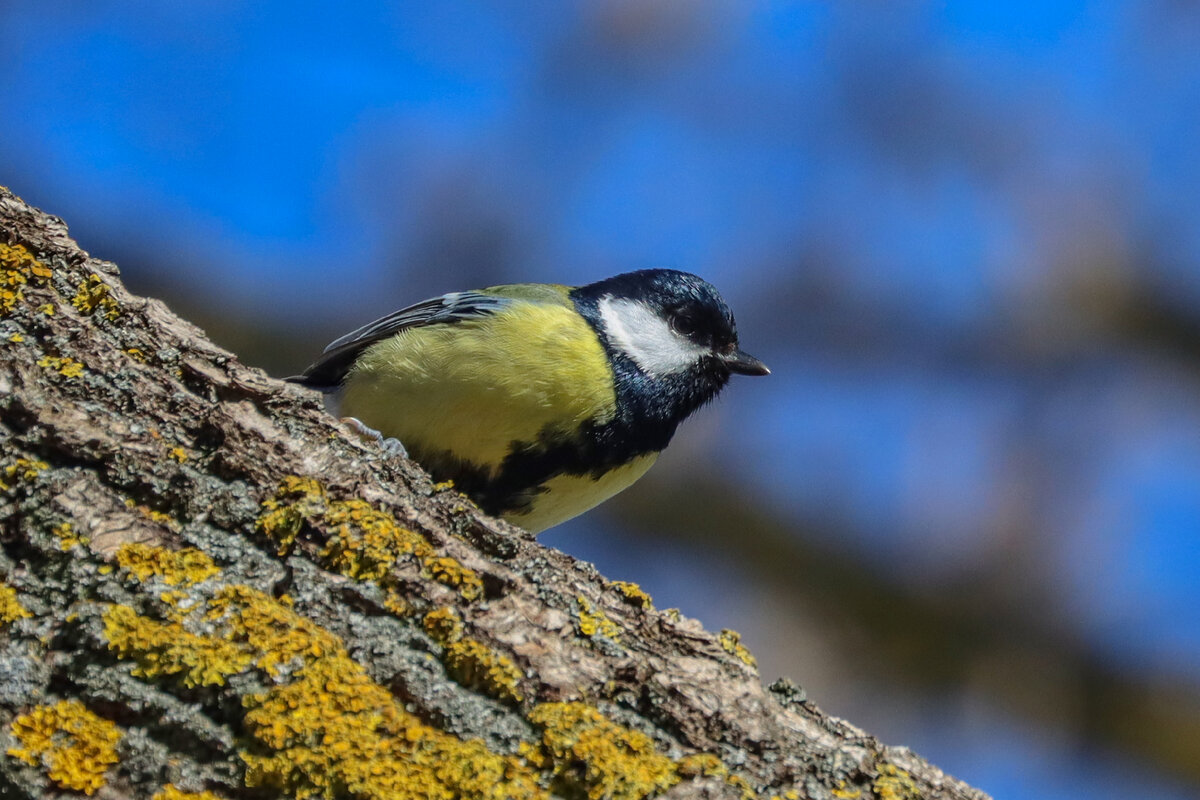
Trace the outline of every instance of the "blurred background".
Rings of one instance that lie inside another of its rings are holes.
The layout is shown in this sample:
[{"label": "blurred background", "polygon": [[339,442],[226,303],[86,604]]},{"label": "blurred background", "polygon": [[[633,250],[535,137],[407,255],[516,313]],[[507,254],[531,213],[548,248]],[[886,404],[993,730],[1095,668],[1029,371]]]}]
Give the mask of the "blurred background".
[{"label": "blurred background", "polygon": [[336,335],[405,304],[448,290],[519,281],[582,283],[630,269],[667,265],[700,273],[720,287],[737,314],[744,347],[774,368],[769,379],[736,379],[719,402],[688,422],[650,477],[608,505],[541,537],[709,626],[739,629],[768,681],[788,675],[822,708],[921,754],[998,798],[1192,798],[1200,796],[1200,4],[1183,0],[827,4],[630,0],[310,4],[272,0],[189,3],[6,0],[0,7],[6,54],[0,80],[0,183],[67,222],[83,248],[118,263],[131,290],[161,297],[247,361],[279,376],[298,372]]}]

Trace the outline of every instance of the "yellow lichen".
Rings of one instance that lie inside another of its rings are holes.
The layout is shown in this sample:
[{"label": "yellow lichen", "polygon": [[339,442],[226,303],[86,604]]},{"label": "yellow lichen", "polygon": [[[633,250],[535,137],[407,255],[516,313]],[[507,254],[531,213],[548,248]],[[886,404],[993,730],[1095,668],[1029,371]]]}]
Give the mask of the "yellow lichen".
[{"label": "yellow lichen", "polygon": [[257,530],[275,541],[280,555],[288,554],[306,519],[319,517],[327,506],[324,490],[316,480],[297,476],[287,476],[275,495],[262,503],[265,512],[256,521]]},{"label": "yellow lichen", "polygon": [[274,495],[263,503],[264,512],[256,522],[256,529],[276,542],[281,555],[288,554],[305,526],[327,530],[327,537],[317,556],[322,567],[351,578],[376,582],[386,592],[385,606],[397,613],[407,613],[408,605],[399,593],[392,575],[394,566],[403,557],[414,556],[421,562],[425,576],[458,590],[463,598],[469,601],[482,597],[483,585],[478,573],[452,558],[436,555],[434,549],[424,537],[398,523],[394,517],[359,499],[335,500],[329,498],[320,483],[311,478],[288,476]]},{"label": "yellow lichen", "polygon": [[153,577],[161,578],[167,585],[191,586],[217,575],[220,571],[206,553],[193,548],[185,548],[174,551],[141,543],[126,543],[116,551],[116,562],[141,583]]},{"label": "yellow lichen", "polygon": [[15,588],[0,582],[0,625],[9,625],[20,619],[32,617],[32,614],[20,603]]},{"label": "yellow lichen", "polygon": [[844,781],[839,781],[837,785],[831,791],[832,795],[842,800],[856,800],[862,796],[862,791],[857,788],[847,787]]},{"label": "yellow lichen", "polygon": [[389,575],[393,566],[399,558],[412,554],[426,556],[433,552],[429,543],[420,535],[397,524],[392,517],[372,507],[365,501],[355,499],[330,503],[320,518],[322,523],[332,528],[330,537],[319,553],[322,565],[345,576],[362,580],[379,581]]},{"label": "yellow lichen", "polygon": [[139,505],[132,499],[127,498],[124,502],[126,507],[132,510],[136,510],[145,518],[173,529],[178,528],[178,522],[167,513],[155,510],[143,505]]},{"label": "yellow lichen", "polygon": [[181,619],[194,602],[192,595],[186,591],[180,590],[168,590],[160,593],[158,597],[161,602],[175,609],[172,619]]},{"label": "yellow lichen", "polygon": [[22,343],[25,341],[23,336],[19,333],[14,333],[9,336],[7,341],[11,343],[17,344]]},{"label": "yellow lichen", "polygon": [[179,789],[172,784],[168,784],[152,796],[151,800],[225,800],[220,796],[209,791],[197,792],[189,792]]},{"label": "yellow lichen", "polygon": [[647,609],[653,607],[652,599],[638,584],[624,581],[613,581],[610,585],[617,589],[622,596],[624,600],[632,605]]},{"label": "yellow lichen", "polygon": [[522,672],[509,658],[492,650],[482,643],[471,639],[463,639],[447,646],[444,658],[448,673],[459,683],[470,688],[478,689],[499,700],[512,703],[519,703],[524,699],[519,687]]},{"label": "yellow lichen", "polygon": [[[546,781],[559,796],[631,800],[661,793],[685,776],[728,776],[718,759],[704,753],[674,762],[656,749],[649,736],[607,720],[596,708],[580,703],[550,703],[535,708],[528,718],[541,732],[541,745],[523,744],[520,757],[496,755],[479,740],[465,741],[433,727],[411,713],[347,654],[340,640],[281,601],[246,586],[215,587],[207,582],[191,590],[169,592],[192,602],[173,604],[168,622],[142,616],[125,606],[109,606],[104,615],[105,636],[114,652],[137,662],[136,674],[149,679],[174,675],[188,685],[212,685],[241,670],[258,670],[265,674],[267,689],[242,697],[246,785],[293,798],[463,798],[469,800],[488,798],[547,799]],[[447,645],[446,667],[462,681],[510,702],[519,702],[521,673],[512,662],[476,641],[461,639],[461,622],[446,608],[426,614],[424,627]],[[172,571],[158,568],[158,556],[135,560],[153,564],[155,576]],[[165,795],[158,800],[183,800],[184,795]],[[125,559],[132,574],[134,563],[127,550]]]},{"label": "yellow lichen", "polygon": [[657,751],[652,740],[644,734],[612,722],[593,707],[582,703],[548,703],[537,706],[529,715],[529,721],[542,730],[543,746],[551,762],[556,793],[566,796],[585,796],[591,800],[636,800],[665,791],[680,780],[676,764]]},{"label": "yellow lichen", "polygon": [[42,313],[47,316],[54,316],[55,312],[55,306],[51,303],[47,303],[39,306],[38,310]]},{"label": "yellow lichen", "polygon": [[138,674],[148,678],[174,673],[197,685],[242,669],[257,669],[268,675],[268,690],[242,697],[247,747],[242,751],[247,787],[261,787],[292,798],[431,798],[546,800],[547,792],[539,785],[537,772],[523,759],[491,753],[481,741],[466,741],[426,725],[348,656],[340,640],[280,601],[251,588],[237,585],[220,588],[211,598],[192,603],[174,622],[157,622],[121,606],[111,606],[103,616],[110,648],[138,662]]},{"label": "yellow lichen", "polygon": [[99,310],[103,312],[104,317],[110,321],[117,319],[121,313],[119,306],[111,294],[111,288],[101,280],[97,274],[93,273],[88,276],[78,287],[75,295],[72,300],[72,305],[86,315],[90,315]]},{"label": "yellow lichen", "polygon": [[146,363],[148,360],[144,351],[136,347],[129,347],[124,352],[132,358],[132,359],[141,363]]},{"label": "yellow lichen", "polygon": [[435,580],[443,584],[457,589],[462,598],[468,602],[473,601],[482,596],[483,588],[482,582],[478,574],[473,570],[450,557],[428,557],[423,562],[427,573]]},{"label": "yellow lichen", "polygon": [[576,597],[578,609],[577,629],[580,634],[588,638],[592,638],[598,634],[611,640],[619,641],[620,628],[605,615],[603,611],[596,608],[584,597],[581,595]]},{"label": "yellow lichen", "polygon": [[[681,758],[676,762],[679,775],[684,778],[695,778],[706,777],[723,779],[725,783],[738,791],[743,800],[753,800],[760,796],[743,776],[730,773],[728,768],[717,755],[710,753],[696,753]],[[773,796],[772,800],[782,800],[777,796]],[[784,794],[787,800],[793,799]]]},{"label": "yellow lichen", "polygon": [[728,629],[722,629],[718,637],[718,641],[723,649],[737,658],[751,668],[757,668],[757,663],[755,658],[749,650],[740,642],[740,634],[735,631]]},{"label": "yellow lichen", "polygon": [[910,774],[892,764],[884,762],[879,765],[879,774],[871,786],[879,800],[920,800],[920,792]]},{"label": "yellow lichen", "polygon": [[697,777],[701,776],[714,777],[725,777],[728,773],[728,769],[717,755],[709,753],[699,753],[682,757],[677,763],[677,770],[682,777]]},{"label": "yellow lichen", "polygon": [[42,471],[49,469],[49,465],[44,461],[18,458],[14,463],[6,466],[3,471],[6,479],[27,482],[35,480]]},{"label": "yellow lichen", "polygon": [[68,357],[49,356],[45,356],[36,363],[40,367],[56,371],[65,377],[73,379],[83,374],[84,368],[83,364]]},{"label": "yellow lichen", "polygon": [[257,590],[240,584],[222,588],[208,603],[206,619],[228,638],[253,654],[254,666],[274,677],[280,676],[288,669],[309,659],[322,657],[341,648],[338,638],[283,604]]},{"label": "yellow lichen", "polygon": [[168,451],[168,456],[179,463],[184,463],[188,457],[187,451],[181,447],[175,447]]},{"label": "yellow lichen", "polygon": [[49,465],[45,462],[23,458],[18,458],[11,464],[5,466],[0,472],[0,491],[7,491],[19,483],[27,483],[35,481],[42,471],[49,469]]},{"label": "yellow lichen", "polygon": [[[194,603],[187,610],[179,609],[177,621],[161,622],[138,614],[127,606],[111,605],[104,614],[105,636],[110,647],[121,657],[135,660],[139,665],[133,674],[149,678],[180,675],[185,686],[222,685],[229,676],[253,666],[276,678],[306,659],[325,655],[339,646],[336,638],[286,606],[249,587],[237,585],[222,588],[206,603]],[[193,634],[188,624],[205,632]]]},{"label": "yellow lichen", "polygon": [[185,687],[223,685],[229,676],[245,670],[253,660],[252,654],[237,644],[220,637],[195,634],[187,630],[178,622],[160,622],[140,615],[127,606],[112,605],[103,614],[104,634],[110,648],[122,658],[134,660],[138,665],[132,673],[137,676],[153,679],[165,676],[180,676]]},{"label": "yellow lichen", "polygon": [[755,800],[759,795],[755,792],[751,783],[744,776],[731,774],[726,777],[726,783],[739,791],[743,800]]},{"label": "yellow lichen", "polygon": [[255,666],[272,671],[273,664],[296,660],[289,682],[243,699],[246,706],[245,728],[258,744],[243,753],[248,786],[273,788],[295,797],[331,797],[347,794],[363,798],[484,797],[543,798],[534,774],[518,760],[489,753],[481,742],[464,741],[427,726],[405,710],[388,691],[371,680],[363,667],[351,660],[336,637],[263,595],[245,587],[233,587],[217,600],[227,604],[219,619],[255,655]]},{"label": "yellow lichen", "polygon": [[90,543],[90,538],[75,532],[70,522],[64,522],[51,529],[51,533],[58,541],[60,550],[66,552],[78,545],[86,545]]},{"label": "yellow lichen", "polygon": [[386,589],[383,603],[383,607],[397,617],[404,617],[409,615],[412,611],[412,607],[405,598],[396,591],[392,589]]},{"label": "yellow lichen", "polygon": [[480,740],[463,741],[428,726],[404,710],[386,690],[372,682],[361,667],[341,652],[308,662],[291,683],[246,698],[245,728],[258,745],[244,752],[247,786],[273,789],[297,798],[323,797],[390,798],[417,800],[421,798],[547,798],[533,771],[518,759],[489,752]]},{"label": "yellow lichen", "polygon": [[422,622],[423,628],[430,637],[443,646],[459,641],[463,634],[463,625],[457,611],[449,606],[431,611],[425,615]]},{"label": "yellow lichen", "polygon": [[40,766],[51,780],[62,788],[92,794],[106,784],[106,771],[119,761],[116,750],[121,738],[120,729],[112,722],[97,716],[77,700],[63,700],[52,706],[42,705],[16,718],[11,724],[10,732],[20,745],[8,748],[8,754],[32,766]]},{"label": "yellow lichen", "polygon": [[24,246],[0,243],[0,316],[8,316],[23,298],[24,286],[45,283],[51,276],[51,270],[38,261]]}]

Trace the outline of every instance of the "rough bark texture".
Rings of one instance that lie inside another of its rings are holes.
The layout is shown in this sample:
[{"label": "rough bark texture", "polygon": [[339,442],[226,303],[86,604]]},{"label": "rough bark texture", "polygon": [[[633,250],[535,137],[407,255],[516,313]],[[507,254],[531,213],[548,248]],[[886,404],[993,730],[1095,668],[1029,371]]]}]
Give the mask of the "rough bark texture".
[{"label": "rough bark texture", "polygon": [[389,460],[342,429],[315,396],[244,366],[159,302],[129,295],[113,267],[79,250],[62,223],[0,189],[0,718],[0,796],[21,798],[85,792],[104,797],[346,797],[608,797],[984,798],[903,748],[890,747],[809,704],[791,683],[763,688],[750,656],[730,631],[713,635],[672,610],[656,610],[636,587],[606,580],[590,567],[478,512],[450,488],[434,485],[416,465]]}]

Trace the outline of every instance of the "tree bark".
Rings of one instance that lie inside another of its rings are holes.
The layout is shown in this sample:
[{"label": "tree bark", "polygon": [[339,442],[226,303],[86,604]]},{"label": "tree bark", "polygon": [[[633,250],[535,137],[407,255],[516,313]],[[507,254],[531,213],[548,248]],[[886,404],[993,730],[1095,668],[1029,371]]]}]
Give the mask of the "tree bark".
[{"label": "tree bark", "polygon": [[323,410],[318,396],[248,368],[158,301],[128,294],[115,267],[80,250],[61,223],[0,188],[0,721],[0,795],[25,799],[78,791],[103,797],[296,797],[415,798],[436,797],[985,798],[904,748],[888,747],[847,723],[823,714],[787,681],[763,688],[751,657],[732,632],[710,633],[673,610],[657,610],[637,587],[604,579],[593,568],[481,513],[452,488],[354,438]]}]

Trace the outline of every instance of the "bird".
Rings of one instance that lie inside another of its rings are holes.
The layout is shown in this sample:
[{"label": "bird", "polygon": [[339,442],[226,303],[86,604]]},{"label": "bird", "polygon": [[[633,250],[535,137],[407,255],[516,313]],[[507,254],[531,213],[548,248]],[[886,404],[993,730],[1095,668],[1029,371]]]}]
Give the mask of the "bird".
[{"label": "bird", "polygon": [[646,269],[617,275],[582,286],[527,283],[448,293],[401,309],[334,340],[311,366],[287,380],[332,395],[338,411],[360,430],[386,442],[398,443],[438,481],[449,481],[488,514],[499,516],[536,534],[581,514],[631,485],[644,475],[671,440],[680,423],[718,395],[733,374],[760,376],[771,372],[763,362],[740,349],[733,313],[715,288],[697,275],[671,269]]}]

